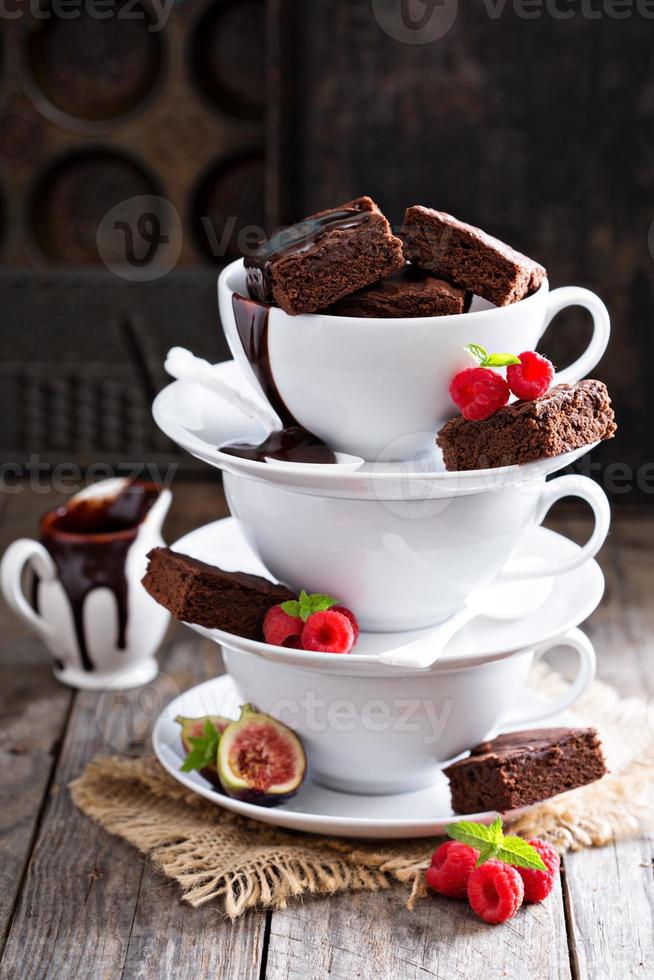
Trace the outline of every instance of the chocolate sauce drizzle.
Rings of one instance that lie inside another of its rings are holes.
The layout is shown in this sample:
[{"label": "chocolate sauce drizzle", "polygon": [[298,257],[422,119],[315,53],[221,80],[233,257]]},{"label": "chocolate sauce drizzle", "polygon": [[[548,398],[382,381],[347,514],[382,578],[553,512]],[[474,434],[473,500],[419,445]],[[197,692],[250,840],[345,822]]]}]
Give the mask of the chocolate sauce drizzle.
[{"label": "chocolate sauce drizzle", "polygon": [[[41,524],[41,540],[56,565],[60,582],[69,600],[80,656],[84,670],[92,671],[94,666],[89,655],[83,615],[85,601],[90,592],[98,588],[108,588],[116,599],[118,623],[118,649],[126,649],[126,633],[128,621],[128,587],[125,568],[128,553],[138,534],[140,526],[159,494],[158,488],[153,484],[132,484],[113,497],[87,498],[61,507],[45,515]],[[32,604],[38,612],[38,579],[35,575],[32,594]]]},{"label": "chocolate sauce drizzle", "polygon": [[372,210],[350,207],[330,211],[308,218],[298,224],[281,229],[256,247],[251,255],[245,257],[244,262],[247,278],[247,286],[250,296],[262,302],[272,303],[273,299],[269,272],[271,264],[291,254],[307,250],[317,243],[324,234],[333,229],[350,229],[370,220]]},{"label": "chocolate sauce drizzle", "polygon": [[336,462],[336,456],[323,441],[300,425],[289,410],[280,394],[273,376],[268,347],[268,328],[270,305],[235,293],[232,300],[236,326],[246,355],[269,403],[281,420],[283,428],[272,433],[260,444],[236,443],[220,446],[221,451],[242,458],[264,462],[267,457],[292,462],[332,464]]}]

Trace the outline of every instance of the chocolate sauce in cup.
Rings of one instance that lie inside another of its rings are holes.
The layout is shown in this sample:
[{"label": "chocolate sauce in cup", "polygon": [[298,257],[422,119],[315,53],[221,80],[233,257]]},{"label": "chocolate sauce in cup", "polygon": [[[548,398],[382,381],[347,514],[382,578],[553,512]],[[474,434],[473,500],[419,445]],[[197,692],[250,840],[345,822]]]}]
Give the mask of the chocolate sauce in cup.
[{"label": "chocolate sauce in cup", "polygon": [[[160,530],[171,500],[171,492],[152,483],[117,479],[95,483],[59,507],[44,514],[40,522],[40,541],[21,539],[13,543],[3,557],[0,569],[2,590],[9,604],[41,637],[55,658],[55,675],[64,682],[81,688],[98,689],[112,683],[119,687],[131,687],[147,681],[157,673],[154,655],[170,618],[143,589],[141,583],[150,549],[163,545]],[[23,595],[22,572],[27,565],[32,571],[31,596]]]},{"label": "chocolate sauce in cup", "polygon": [[333,464],[337,462],[336,455],[323,441],[302,426],[289,410],[279,392],[273,375],[268,348],[269,304],[236,293],[232,298],[232,303],[237,330],[247,358],[268,402],[282,422],[283,429],[271,433],[261,444],[243,443],[231,443],[220,447],[221,451],[237,457],[264,462],[267,457],[287,462]]},{"label": "chocolate sauce in cup", "polygon": [[[84,606],[86,598],[95,589],[106,588],[113,594],[116,604],[118,629],[117,640],[118,649],[125,650],[128,612],[126,565],[128,552],[135,542],[142,522],[159,495],[159,489],[152,483],[132,483],[115,496],[106,498],[98,497],[80,498],[45,514],[41,520],[41,541],[50,554],[57,568],[60,581],[69,601],[81,659],[85,670],[93,670],[84,624]],[[39,579],[35,574],[33,593],[34,609],[38,612]]]}]

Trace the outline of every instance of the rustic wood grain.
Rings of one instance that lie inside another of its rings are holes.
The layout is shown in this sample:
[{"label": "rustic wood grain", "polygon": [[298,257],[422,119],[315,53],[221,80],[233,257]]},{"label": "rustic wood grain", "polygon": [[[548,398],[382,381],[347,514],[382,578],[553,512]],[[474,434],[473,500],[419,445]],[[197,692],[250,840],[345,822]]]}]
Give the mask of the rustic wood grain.
[{"label": "rustic wood grain", "polygon": [[66,786],[93,756],[105,753],[139,754],[148,750],[152,723],[169,698],[221,670],[219,652],[211,645],[194,640],[172,636],[170,654],[162,658],[162,670],[157,680],[143,690],[102,694],[79,692],[76,696],[59,763],[3,957],[2,970],[8,977],[22,976],[26,945],[30,951],[30,976],[71,977],[170,976],[171,965],[175,975],[187,977],[209,975],[247,975],[250,965],[258,960],[263,934],[264,916],[252,916],[239,927],[240,941],[232,946],[232,927],[213,910],[198,914],[180,904],[179,894],[152,871],[146,870],[144,858],[125,843],[107,834],[74,808]]},{"label": "rustic wood grain", "polygon": [[559,885],[550,900],[542,905],[528,908],[506,924],[492,928],[484,927],[466,904],[434,896],[419,903],[412,914],[405,910],[406,893],[396,888],[384,893],[343,895],[333,900],[309,901],[272,915],[266,977],[271,980],[329,977],[374,980],[381,978],[428,978],[481,980],[490,976],[521,980],[528,975],[533,980],[571,977],[563,907]]},{"label": "rustic wood grain", "polygon": [[[53,678],[49,658],[38,641],[32,638],[3,603],[0,607],[0,635],[2,639],[2,657],[0,661],[0,951],[3,946],[40,817],[41,807],[58,754],[58,743],[62,736],[73,693],[57,684]],[[33,506],[25,511],[25,496],[0,494],[0,553],[15,533],[28,533]]]},{"label": "rustic wood grain", "polygon": [[[615,979],[646,976],[654,959],[654,836],[648,835],[638,840],[620,842],[605,848],[584,850],[564,857],[564,884],[569,914],[569,932],[579,976]],[[654,547],[654,520],[646,511],[618,515],[608,544],[599,557],[608,583],[604,601],[585,628],[595,643],[598,655],[598,675],[625,694],[648,698],[654,696],[654,684],[651,674],[651,660],[654,637],[654,612],[650,598],[654,584],[654,569],[651,558]],[[580,522],[574,519],[560,522],[571,534],[579,534]]]},{"label": "rustic wood grain", "polygon": [[[132,848],[101,830],[74,808],[66,786],[94,755],[117,752],[132,755],[149,751],[152,724],[167,701],[194,684],[223,671],[218,649],[175,623],[160,658],[161,672],[154,683],[136,691],[76,694],[61,753],[2,960],[2,975],[24,977],[26,945],[30,951],[30,976],[69,977],[171,976],[194,977],[209,975],[248,976],[260,957],[266,916],[252,916],[238,926],[239,942],[232,944],[232,927],[213,908],[197,913],[180,903],[178,892],[156,874]],[[185,504],[173,508],[167,530],[171,539],[225,508],[218,484],[182,494]],[[40,802],[14,780],[20,810],[14,813],[19,826],[6,845],[29,843],[32,823],[37,819]],[[47,738],[47,724],[36,742],[29,742],[30,732],[23,730],[35,717],[27,716],[17,731],[30,748],[23,765],[38,757],[35,749]],[[51,681],[54,691],[45,690],[51,701],[53,714],[61,701],[67,704],[70,692]],[[16,888],[20,879],[20,867],[6,866]],[[20,712],[21,702],[15,698],[15,709]]]}]

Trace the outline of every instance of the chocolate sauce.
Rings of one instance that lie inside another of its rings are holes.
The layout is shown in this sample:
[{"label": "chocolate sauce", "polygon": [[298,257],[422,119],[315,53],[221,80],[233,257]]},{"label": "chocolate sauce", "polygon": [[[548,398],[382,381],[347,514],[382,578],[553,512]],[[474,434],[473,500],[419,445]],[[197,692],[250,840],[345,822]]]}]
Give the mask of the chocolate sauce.
[{"label": "chocolate sauce", "polygon": [[372,213],[369,209],[349,207],[329,211],[306,219],[298,224],[281,229],[256,247],[253,253],[244,259],[247,277],[247,288],[251,296],[262,302],[272,303],[273,299],[269,272],[271,264],[293,253],[305,251],[317,243],[324,234],[333,229],[351,229],[369,220]]},{"label": "chocolate sauce", "polygon": [[[127,555],[138,534],[140,526],[159,494],[158,488],[153,484],[142,483],[130,485],[113,497],[88,498],[72,502],[44,515],[41,524],[41,537],[57,568],[59,579],[69,601],[82,664],[86,671],[92,671],[94,667],[89,655],[83,620],[84,603],[90,592],[98,588],[108,588],[116,599],[118,623],[118,649],[125,649],[128,618],[128,588],[125,570]],[[32,598],[33,607],[38,611],[38,580],[35,576]]]},{"label": "chocolate sauce", "polygon": [[264,462],[267,457],[289,462],[334,464],[337,457],[322,440],[301,426],[289,410],[279,392],[273,376],[268,349],[268,337],[269,305],[235,293],[232,302],[237,330],[247,357],[269,403],[282,422],[282,430],[271,433],[261,444],[235,443],[220,446],[221,451],[242,458]]}]

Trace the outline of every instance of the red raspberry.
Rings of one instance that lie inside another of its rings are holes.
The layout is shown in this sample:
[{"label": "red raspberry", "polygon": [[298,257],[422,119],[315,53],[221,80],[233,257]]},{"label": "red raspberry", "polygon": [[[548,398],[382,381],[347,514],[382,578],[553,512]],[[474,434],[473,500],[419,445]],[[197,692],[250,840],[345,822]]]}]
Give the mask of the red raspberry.
[{"label": "red raspberry", "polygon": [[515,868],[497,860],[489,860],[474,870],[470,876],[468,884],[468,896],[470,904],[476,914],[489,923],[496,924],[506,921],[514,916],[522,903],[524,891],[523,881]]},{"label": "red raspberry", "polygon": [[358,641],[360,630],[358,622],[354,613],[346,607],[339,605],[335,605],[329,608],[331,611],[340,613],[346,617],[352,625],[354,636],[354,645]]},{"label": "red raspberry", "polygon": [[289,616],[279,605],[275,605],[268,610],[265,616],[263,624],[263,632],[265,642],[273,645],[299,648],[303,625],[302,620],[298,617]]},{"label": "red raspberry", "polygon": [[520,868],[516,869],[522,878],[524,889],[524,903],[535,903],[543,901],[551,892],[560,869],[560,857],[551,845],[538,839],[533,839],[528,842],[536,849],[547,867],[547,871]]},{"label": "red raspberry", "polygon": [[427,886],[440,894],[455,898],[463,899],[467,897],[467,888],[470,875],[474,868],[479,852],[468,845],[455,841],[448,841],[438,847],[432,856],[431,866],[427,871],[425,877]]},{"label": "red raspberry", "polygon": [[488,418],[508,402],[510,395],[509,387],[505,379],[490,368],[472,367],[460,371],[453,379],[450,385],[449,392],[455,404],[459,407],[464,418],[468,420],[483,420]]},{"label": "red raspberry", "polygon": [[303,628],[301,641],[303,649],[309,651],[337,653],[349,653],[354,643],[354,633],[352,625],[346,616],[330,609],[325,611],[317,612],[310,615]]},{"label": "red raspberry", "polygon": [[550,361],[534,351],[526,351],[518,355],[521,363],[508,366],[506,375],[508,384],[511,390],[516,397],[523,400],[533,400],[543,395],[549,388],[554,377],[554,368]]}]

